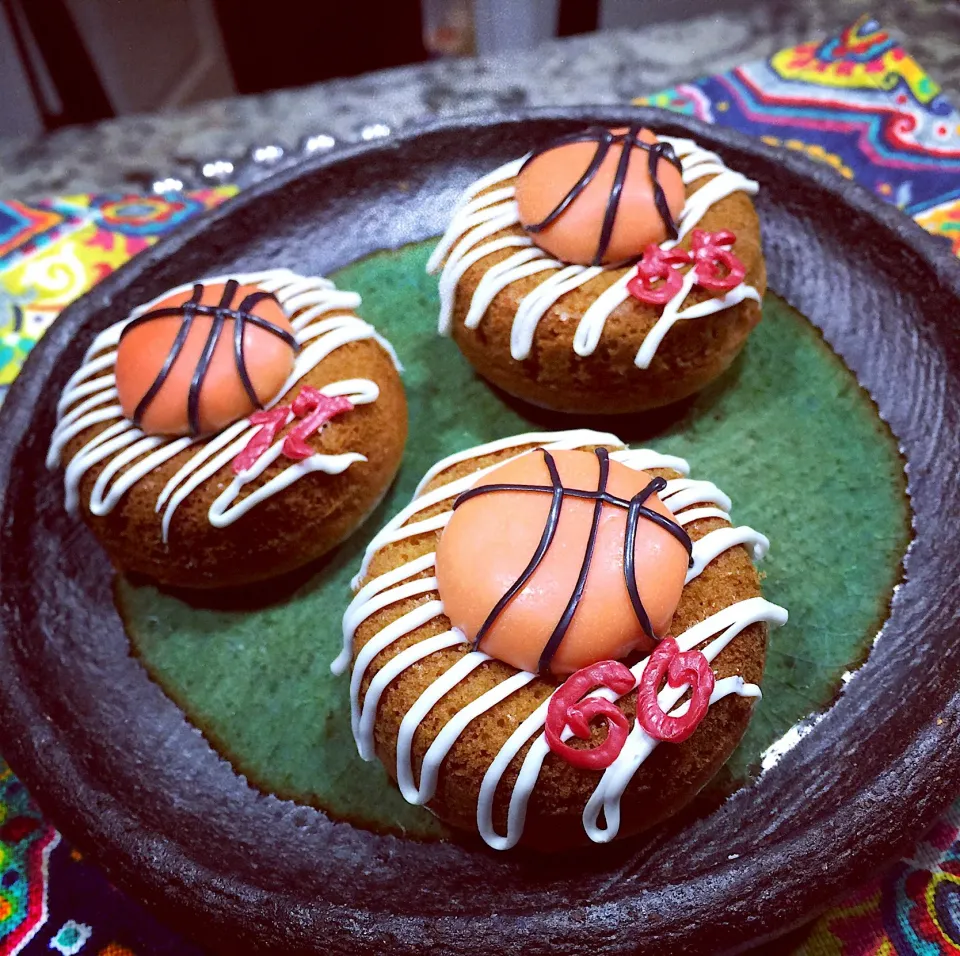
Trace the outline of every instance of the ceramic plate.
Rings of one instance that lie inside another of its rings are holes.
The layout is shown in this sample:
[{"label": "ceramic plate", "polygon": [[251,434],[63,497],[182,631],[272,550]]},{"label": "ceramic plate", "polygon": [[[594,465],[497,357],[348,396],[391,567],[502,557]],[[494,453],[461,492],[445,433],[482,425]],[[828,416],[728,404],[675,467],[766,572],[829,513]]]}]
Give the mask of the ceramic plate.
[{"label": "ceramic plate", "polygon": [[[0,423],[0,750],[60,828],[127,890],[155,906],[162,917],[218,950],[267,949],[288,953],[713,953],[747,946],[796,926],[909,846],[952,798],[960,750],[960,595],[956,592],[960,328],[960,269],[947,247],[828,167],[690,119],[646,109],[582,108],[469,118],[309,160],[256,186],[143,253],[67,310],[34,351],[8,397]],[[559,858],[493,850],[443,829],[426,811],[403,804],[378,764],[362,764],[350,738],[346,683],[329,675],[350,580],[369,536],[406,501],[426,467],[454,450],[525,430],[585,424],[682,457],[732,495],[735,519],[769,534],[763,593],[791,612],[790,624],[772,634],[763,698],[741,746],[723,772],[683,814],[645,836]],[[364,296],[360,312],[393,340],[405,365],[412,433],[398,481],[372,520],[334,554],[302,574],[243,595],[189,596],[115,576],[91,535],[63,513],[62,477],[42,464],[59,392],[96,332],[167,288],[200,277],[283,265],[302,273],[325,273]],[[758,200],[771,287],[762,321],[733,369],[701,395],[665,412],[614,421],[556,416],[520,405],[478,379],[450,341],[436,337],[436,284],[422,268],[459,190],[485,172],[551,138],[593,122],[623,126],[638,119],[669,135],[691,136],[762,185]]]}]

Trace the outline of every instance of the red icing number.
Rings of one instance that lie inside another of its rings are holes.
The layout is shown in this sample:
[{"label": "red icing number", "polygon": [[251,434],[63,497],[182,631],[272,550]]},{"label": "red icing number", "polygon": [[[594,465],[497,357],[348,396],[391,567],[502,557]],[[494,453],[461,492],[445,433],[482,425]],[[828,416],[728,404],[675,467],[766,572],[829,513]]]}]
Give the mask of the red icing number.
[{"label": "red icing number", "polygon": [[[697,649],[681,652],[674,638],[666,637],[651,654],[638,685],[637,718],[644,730],[651,736],[661,741],[679,743],[690,737],[706,714],[715,684],[715,676],[705,656]],[[689,683],[693,694],[687,712],[681,716],[670,716],[662,710],[658,701],[658,688],[665,675],[668,685],[677,688]]]},{"label": "red icing number", "polygon": [[303,386],[291,406],[281,405],[269,410],[255,412],[248,418],[251,424],[261,426],[244,448],[233,460],[232,466],[234,473],[238,475],[250,469],[271,446],[279,433],[289,421],[291,413],[300,420],[285,438],[282,447],[282,454],[292,460],[299,461],[310,457],[314,452],[306,442],[306,438],[320,430],[332,417],[355,408],[353,403],[344,396],[328,397],[312,386]]},{"label": "red icing number", "polygon": [[344,396],[328,397],[312,386],[303,386],[293,403],[293,412],[301,420],[284,439],[283,454],[293,460],[303,460],[315,453],[306,443],[305,439],[316,432],[336,415],[352,410],[355,405]]},{"label": "red icing number", "polygon": [[[572,674],[550,699],[545,725],[545,735],[549,748],[573,766],[581,769],[598,770],[608,767],[615,761],[623,747],[629,732],[629,723],[622,711],[613,702],[601,697],[582,698],[596,687],[606,687],[621,696],[633,689],[635,682],[632,672],[621,662],[606,660],[591,665]],[[604,717],[607,723],[607,736],[598,746],[588,749],[575,749],[561,739],[565,725],[569,725],[575,736],[585,740],[591,738],[590,721],[596,717]]]},{"label": "red icing number", "polygon": [[279,432],[287,423],[291,410],[289,406],[281,405],[265,411],[258,411],[249,416],[250,424],[262,426],[251,438],[246,446],[233,460],[232,466],[234,473],[238,475],[252,467],[261,456],[271,445]]},{"label": "red icing number", "polygon": [[681,288],[682,279],[678,266],[692,264],[697,284],[710,291],[730,291],[745,279],[745,266],[731,250],[737,237],[730,229],[712,233],[696,229],[691,232],[691,248],[689,252],[676,248],[666,251],[656,244],[649,245],[637,265],[635,274],[627,284],[627,290],[635,298],[648,304],[664,305],[672,299]]},{"label": "red icing number", "polygon": [[[637,266],[637,272],[627,285],[628,292],[636,298],[647,303],[661,305],[666,304],[680,289],[682,278],[676,266],[691,262],[688,252],[677,249],[665,251],[655,244],[649,244]],[[663,281],[655,287],[656,280]]]},{"label": "red icing number", "polygon": [[710,291],[729,291],[741,283],[745,276],[745,267],[731,249],[736,241],[736,235],[731,230],[722,230],[713,234],[695,228],[691,234],[692,256],[695,264],[694,269],[698,284]]}]

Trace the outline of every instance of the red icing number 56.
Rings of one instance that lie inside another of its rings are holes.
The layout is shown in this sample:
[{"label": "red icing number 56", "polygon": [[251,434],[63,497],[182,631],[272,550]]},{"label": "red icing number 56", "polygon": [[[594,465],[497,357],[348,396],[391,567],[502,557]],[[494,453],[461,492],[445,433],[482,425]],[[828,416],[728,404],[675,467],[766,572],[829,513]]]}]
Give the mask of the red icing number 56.
[{"label": "red icing number 56", "polygon": [[634,298],[652,305],[665,305],[681,290],[682,280],[678,267],[688,264],[692,266],[696,284],[712,292],[725,292],[734,288],[744,280],[746,272],[743,262],[733,253],[732,248],[736,241],[736,234],[729,230],[721,230],[715,233],[694,229],[691,233],[691,247],[689,251],[677,248],[666,251],[654,244],[648,246],[636,267],[636,272],[627,285],[627,290]]}]

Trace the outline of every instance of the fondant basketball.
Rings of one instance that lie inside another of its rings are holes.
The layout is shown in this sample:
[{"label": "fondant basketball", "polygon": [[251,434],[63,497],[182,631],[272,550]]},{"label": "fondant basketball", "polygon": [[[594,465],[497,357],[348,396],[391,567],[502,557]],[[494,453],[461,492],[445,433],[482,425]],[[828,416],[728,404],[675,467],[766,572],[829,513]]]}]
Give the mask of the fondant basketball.
[{"label": "fondant basketball", "polygon": [[681,595],[688,566],[690,541],[656,493],[665,482],[612,460],[602,448],[595,452],[538,450],[509,461],[480,479],[460,497],[437,546],[436,575],[445,614],[479,649],[522,670],[566,675],[597,661],[624,658],[635,650],[648,651],[666,634]]},{"label": "fondant basketball", "polygon": [[620,263],[639,257],[649,243],[659,243],[676,235],[676,222],[684,206],[685,192],[679,165],[671,149],[648,130],[636,126],[611,130],[595,127],[556,142],[535,153],[522,168],[515,183],[520,222],[539,246],[563,262],[589,265]]},{"label": "fondant basketball", "polygon": [[292,371],[298,346],[291,325],[274,295],[256,287],[228,280],[205,285],[201,283],[153,303],[148,311],[135,316],[121,334],[116,363],[116,383],[123,414],[150,435],[197,435],[215,433],[264,406],[279,394]]}]

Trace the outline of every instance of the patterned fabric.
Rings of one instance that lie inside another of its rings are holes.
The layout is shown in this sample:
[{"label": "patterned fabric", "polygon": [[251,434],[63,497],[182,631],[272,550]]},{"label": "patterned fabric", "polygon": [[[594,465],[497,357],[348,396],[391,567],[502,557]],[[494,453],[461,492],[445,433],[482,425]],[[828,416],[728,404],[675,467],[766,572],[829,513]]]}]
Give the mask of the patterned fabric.
[{"label": "patterned fabric", "polygon": [[236,193],[235,187],[220,187],[187,195],[173,194],[163,197],[108,194],[97,196],[82,195],[56,198],[31,206],[16,202],[0,203],[0,402],[34,343],[66,305],[178,224]]},{"label": "patterned fabric", "polygon": [[[909,212],[927,231],[944,237],[960,256],[960,117],[921,68],[874,21],[864,19],[826,42],[804,44],[724,74],[686,84],[640,100],[743,130],[775,146],[804,152]],[[230,187],[182,196],[73,196],[27,206],[16,202],[0,203],[0,401],[31,347],[64,306],[172,227],[233,193]],[[27,953],[95,954],[107,956],[200,956],[197,949],[157,923],[141,906],[115,890],[99,872],[63,842],[4,764],[0,763],[0,956]],[[790,942],[794,956],[938,956],[960,953],[960,800],[913,851],[881,877],[866,884]]]},{"label": "patterned fabric", "polygon": [[143,907],[113,887],[97,867],[87,862],[77,849],[71,848],[42,816],[23,787],[0,760],[0,956],[12,956],[16,953],[115,956],[202,956],[201,951],[158,922]]},{"label": "patterned fabric", "polygon": [[806,940],[795,952],[795,956],[907,956],[943,956],[960,953],[960,804],[959,800],[917,846],[911,855],[897,863],[880,878],[869,883],[817,921]]},{"label": "patterned fabric", "polygon": [[50,855],[60,841],[60,836],[50,823],[45,821],[30,799],[25,789],[4,764],[0,761],[0,927],[5,931],[0,940],[0,956],[19,952],[36,934],[48,917],[47,888]]},{"label": "patterned fabric", "polygon": [[955,242],[960,218],[960,116],[921,67],[874,22],[866,17],[834,38],[785,50],[764,61],[744,65],[729,72],[682,85],[637,101],[670,109],[747,132],[770,144],[804,152],[835,167],[846,178],[853,179],[917,218],[933,232],[947,235]]}]

